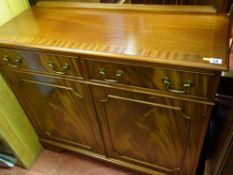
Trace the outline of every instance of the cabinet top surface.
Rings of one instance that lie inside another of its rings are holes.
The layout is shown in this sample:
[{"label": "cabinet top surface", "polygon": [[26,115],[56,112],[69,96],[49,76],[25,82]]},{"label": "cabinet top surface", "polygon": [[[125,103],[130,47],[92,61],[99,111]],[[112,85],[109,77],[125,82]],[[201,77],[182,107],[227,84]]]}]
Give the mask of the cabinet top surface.
[{"label": "cabinet top surface", "polygon": [[[86,8],[61,8],[55,7],[37,6],[24,12],[0,28],[0,46],[4,47],[37,48],[52,50],[56,50],[64,52],[77,53],[113,57],[121,59],[135,60],[163,64],[175,65],[216,70],[226,70],[228,66],[228,20],[227,16],[204,13],[164,13],[148,11],[94,9]],[[203,60],[204,57],[222,59],[222,64],[211,64]]]}]

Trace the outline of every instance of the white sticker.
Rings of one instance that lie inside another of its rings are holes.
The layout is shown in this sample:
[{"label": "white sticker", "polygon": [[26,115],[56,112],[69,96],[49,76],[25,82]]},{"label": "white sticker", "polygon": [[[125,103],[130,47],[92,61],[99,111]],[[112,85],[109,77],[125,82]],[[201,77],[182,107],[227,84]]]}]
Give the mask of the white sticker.
[{"label": "white sticker", "polygon": [[213,64],[222,64],[222,59],[212,58],[210,58],[210,63]]},{"label": "white sticker", "polygon": [[220,58],[214,58],[204,57],[203,60],[206,61],[207,61],[212,64],[222,64],[222,59]]}]

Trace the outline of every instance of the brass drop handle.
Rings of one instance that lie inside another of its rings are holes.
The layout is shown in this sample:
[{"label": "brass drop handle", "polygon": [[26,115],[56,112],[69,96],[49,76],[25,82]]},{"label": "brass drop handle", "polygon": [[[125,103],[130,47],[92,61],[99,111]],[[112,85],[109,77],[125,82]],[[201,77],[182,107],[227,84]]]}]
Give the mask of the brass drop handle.
[{"label": "brass drop handle", "polygon": [[166,87],[167,91],[175,93],[182,94],[186,93],[186,89],[189,88],[193,87],[193,83],[190,81],[185,82],[181,88],[176,89],[172,89],[171,86],[172,82],[168,77],[164,77],[162,81],[163,81],[163,83]]},{"label": "brass drop handle", "polygon": [[22,61],[23,60],[19,57],[16,57],[15,61],[14,62],[16,63],[12,63],[12,62],[8,56],[6,55],[5,54],[2,58],[2,60],[6,62],[8,65],[9,66],[13,68],[17,68],[21,65]]},{"label": "brass drop handle", "polygon": [[119,82],[120,79],[124,76],[124,72],[122,70],[118,70],[115,74],[115,78],[117,79],[111,79],[107,78],[107,71],[105,69],[101,68],[100,68],[99,72],[100,76],[104,79],[103,80],[109,83],[115,83]]},{"label": "brass drop handle", "polygon": [[53,62],[49,61],[48,64],[48,66],[52,68],[52,71],[57,74],[64,75],[68,72],[67,71],[70,67],[67,63],[62,66],[62,70],[61,71],[57,71],[56,68],[55,64]]}]

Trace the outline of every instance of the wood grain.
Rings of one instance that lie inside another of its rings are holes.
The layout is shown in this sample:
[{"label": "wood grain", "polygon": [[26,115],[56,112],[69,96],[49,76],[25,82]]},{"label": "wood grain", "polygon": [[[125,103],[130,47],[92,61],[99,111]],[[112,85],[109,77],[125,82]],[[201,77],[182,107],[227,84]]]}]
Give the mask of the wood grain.
[{"label": "wood grain", "polygon": [[41,138],[46,138],[90,150],[90,151],[99,152],[104,148],[98,148],[97,144],[100,142],[96,141],[95,132],[97,135],[96,128],[97,124],[95,118],[93,118],[88,110],[86,105],[85,86],[80,84],[58,79],[35,76],[24,74],[17,74],[10,72],[5,71],[4,75],[8,77],[8,80],[11,84],[15,93],[16,93],[19,99],[37,132]]},{"label": "wood grain", "polygon": [[[100,83],[109,83],[109,80],[105,81],[99,71],[104,70],[106,73],[106,78],[115,81],[119,81],[116,83],[122,84],[145,88],[164,91],[169,91],[170,88],[174,90],[182,91],[182,90],[186,91],[182,94],[187,95],[196,96],[206,98],[210,97],[209,90],[213,82],[214,74],[210,72],[203,72],[182,71],[174,69],[169,69],[158,67],[144,67],[133,65],[119,64],[115,64],[111,62],[104,62],[92,60],[87,59],[87,63],[89,78],[93,81],[103,81]],[[164,78],[168,78],[171,82],[171,87],[169,87],[163,83]],[[124,72],[123,76],[118,79],[115,74],[119,71]],[[192,87],[188,88],[184,88],[183,85],[188,82],[192,82]]]},{"label": "wood grain", "polygon": [[[228,69],[228,25],[229,21],[226,15],[218,15],[209,11],[203,13],[200,8],[163,7],[160,11],[158,6],[153,10],[145,6],[120,6],[102,5],[94,7],[83,4],[77,4],[72,7],[70,3],[50,3],[44,2],[22,14],[7,24],[0,28],[0,49],[14,59],[17,54],[26,57],[22,65],[15,69],[1,61],[2,69],[6,78],[17,96],[38,133],[42,142],[46,144],[74,151],[152,175],[164,174],[175,175],[192,175],[196,174],[198,162],[209,121],[211,111],[220,76],[220,71]],[[67,62],[72,66],[66,76],[55,74],[46,67],[50,58],[59,69]],[[172,89],[179,91],[186,81],[193,81],[193,88],[185,89],[185,95],[166,92]],[[203,61],[203,57],[221,58],[223,62],[218,65]],[[166,77],[173,83],[167,87],[161,81]],[[99,68],[104,68],[107,73],[99,75]],[[119,77],[118,70],[124,71],[124,76]],[[29,65],[33,60],[37,65]],[[112,83],[106,83],[110,78]],[[114,82],[116,77],[118,82]]]},{"label": "wood grain", "polygon": [[[60,76],[63,71],[65,76],[70,76],[80,78],[82,77],[81,72],[81,68],[78,57],[74,57],[68,56],[49,54],[45,53],[31,52],[18,50],[6,49],[0,48],[0,66],[4,68],[11,68],[16,64],[15,59],[16,61],[20,57],[21,61],[16,69],[20,69],[28,71],[36,71],[54,74],[59,74]],[[49,63],[50,63],[54,64],[54,68],[49,67]],[[64,66],[68,64],[68,68],[64,71],[63,66]],[[9,63],[4,60],[4,57],[6,57],[9,59]],[[57,71],[59,73],[57,73],[53,71]]]},{"label": "wood grain", "polygon": [[[39,6],[25,12],[7,24],[0,28],[0,40],[1,46],[14,47],[38,48],[48,50],[56,50],[62,52],[67,52],[76,54],[79,53],[90,55],[96,55],[130,60],[181,66],[207,69],[224,70],[228,69],[228,63],[227,59],[228,49],[226,43],[228,43],[228,17],[223,15],[219,16],[211,14],[186,14],[151,12],[146,12],[115,10],[79,8],[58,8],[52,7],[48,8]],[[219,65],[207,63],[203,61],[203,57],[223,58],[223,63]],[[26,28],[30,29],[30,32],[27,31]]]},{"label": "wood grain", "polygon": [[98,115],[100,118],[104,135],[104,139],[106,144],[108,156],[111,157],[129,162],[160,171],[161,172],[175,174],[190,174],[195,166],[194,161],[198,156],[198,144],[202,139],[201,134],[204,128],[203,121],[209,120],[209,117],[204,114],[211,109],[207,106],[196,103],[191,103],[178,100],[172,100],[168,98],[161,98],[158,96],[154,96],[127,92],[108,88],[102,89],[103,88],[93,86],[92,89],[97,110]]},{"label": "wood grain", "polygon": [[136,11],[157,12],[163,12],[168,13],[166,12],[179,13],[195,13],[212,14],[216,14],[216,9],[212,6],[199,6],[181,5],[183,6],[172,5],[166,6],[162,5],[158,5],[159,3],[156,5],[138,4],[134,4],[132,5],[127,2],[124,2],[127,4],[117,3],[122,1],[119,1],[115,4],[107,4],[80,2],[74,2],[68,1],[64,2],[63,0],[59,2],[58,0],[42,0],[38,1],[37,6],[49,8],[50,7],[55,8],[65,8],[63,7],[70,8],[78,8],[97,9],[101,9],[122,10],[127,10],[127,11],[131,10]]}]

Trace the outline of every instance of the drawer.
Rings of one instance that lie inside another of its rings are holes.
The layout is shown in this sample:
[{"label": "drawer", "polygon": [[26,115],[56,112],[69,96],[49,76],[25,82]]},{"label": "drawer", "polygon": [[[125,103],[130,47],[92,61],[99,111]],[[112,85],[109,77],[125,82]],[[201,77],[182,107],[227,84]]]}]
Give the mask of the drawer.
[{"label": "drawer", "polygon": [[4,68],[17,69],[25,69],[30,71],[34,71],[46,73],[56,74],[66,76],[82,77],[81,72],[81,68],[80,64],[79,59],[75,57],[69,56],[50,54],[38,52],[33,52],[25,51],[10,49],[6,49],[0,48],[0,66]]},{"label": "drawer", "polygon": [[195,72],[180,70],[164,68],[156,67],[147,67],[131,65],[119,64],[114,63],[104,62],[93,60],[87,60],[87,64],[89,76],[90,81],[96,81],[104,83],[109,83],[113,84],[115,83],[144,88],[156,90],[165,91],[169,93],[182,94],[200,97],[208,98],[210,94],[210,88],[214,77],[212,73],[207,73]]}]

